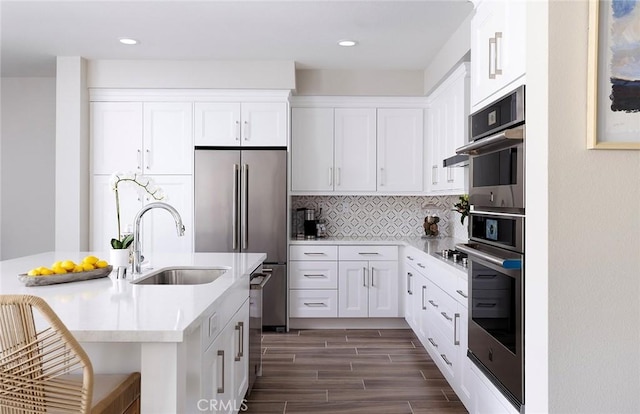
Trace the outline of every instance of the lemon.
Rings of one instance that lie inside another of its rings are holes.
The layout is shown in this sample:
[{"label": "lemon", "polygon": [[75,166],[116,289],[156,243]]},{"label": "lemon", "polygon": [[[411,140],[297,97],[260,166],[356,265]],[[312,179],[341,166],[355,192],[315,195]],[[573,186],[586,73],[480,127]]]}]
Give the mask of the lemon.
[{"label": "lemon", "polygon": [[95,264],[99,260],[96,256],[90,255],[88,256],[86,256],[82,261],[83,264],[91,264],[91,265]]},{"label": "lemon", "polygon": [[70,271],[74,269],[76,265],[75,264],[73,261],[69,260],[66,260],[61,263],[60,267],[64,268],[65,270]]},{"label": "lemon", "polygon": [[56,267],[53,267],[53,273],[58,274],[66,274],[67,272],[67,270],[60,266]]},{"label": "lemon", "polygon": [[40,274],[44,276],[51,275],[54,273],[51,269],[43,267],[41,268],[39,268]]},{"label": "lemon", "polygon": [[41,274],[39,270],[40,269],[35,268],[28,271],[27,275],[32,276],[39,276]]},{"label": "lemon", "polygon": [[79,264],[77,265],[76,265],[72,271],[72,273],[79,273],[84,271],[83,265]]},{"label": "lemon", "polygon": [[61,261],[57,261],[55,262],[51,265],[51,269],[53,269],[57,267],[61,267],[62,262]]},{"label": "lemon", "polygon": [[108,266],[108,263],[104,260],[100,260],[95,263],[96,268],[104,268]]},{"label": "lemon", "polygon": [[86,263],[82,263],[82,266],[85,271],[87,271],[94,270],[96,268],[92,265],[94,264]]}]

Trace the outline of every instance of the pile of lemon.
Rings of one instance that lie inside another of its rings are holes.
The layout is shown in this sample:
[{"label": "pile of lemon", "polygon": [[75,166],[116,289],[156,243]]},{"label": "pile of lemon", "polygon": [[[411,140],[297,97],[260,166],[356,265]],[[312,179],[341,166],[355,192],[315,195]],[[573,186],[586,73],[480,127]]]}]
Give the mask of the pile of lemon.
[{"label": "pile of lemon", "polygon": [[72,273],[78,273],[107,267],[108,263],[104,260],[102,260],[95,256],[90,255],[83,258],[81,262],[77,264],[70,260],[58,261],[54,262],[49,269],[43,266],[29,270],[26,275],[33,276],[45,276]]}]

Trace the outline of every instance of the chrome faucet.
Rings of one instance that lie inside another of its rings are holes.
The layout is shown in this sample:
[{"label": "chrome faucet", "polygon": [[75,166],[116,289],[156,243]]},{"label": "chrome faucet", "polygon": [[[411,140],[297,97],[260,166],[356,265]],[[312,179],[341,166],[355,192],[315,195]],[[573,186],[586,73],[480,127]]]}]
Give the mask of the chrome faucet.
[{"label": "chrome faucet", "polygon": [[185,228],[182,222],[181,216],[175,208],[168,204],[163,202],[154,202],[143,206],[136,215],[134,221],[133,259],[132,268],[134,274],[141,274],[141,264],[142,260],[140,234],[140,225],[142,217],[146,212],[154,208],[160,208],[169,211],[172,215],[176,223],[177,232],[178,236],[184,236]]}]

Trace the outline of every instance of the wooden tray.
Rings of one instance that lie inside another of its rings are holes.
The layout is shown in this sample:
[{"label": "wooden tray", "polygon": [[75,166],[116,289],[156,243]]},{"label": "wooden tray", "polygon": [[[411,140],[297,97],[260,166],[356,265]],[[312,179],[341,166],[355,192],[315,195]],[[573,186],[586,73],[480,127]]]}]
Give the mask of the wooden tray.
[{"label": "wooden tray", "polygon": [[74,273],[58,274],[43,276],[30,276],[26,274],[19,274],[18,279],[27,286],[41,286],[82,281],[106,277],[111,273],[113,266],[109,265],[107,267],[84,272]]}]

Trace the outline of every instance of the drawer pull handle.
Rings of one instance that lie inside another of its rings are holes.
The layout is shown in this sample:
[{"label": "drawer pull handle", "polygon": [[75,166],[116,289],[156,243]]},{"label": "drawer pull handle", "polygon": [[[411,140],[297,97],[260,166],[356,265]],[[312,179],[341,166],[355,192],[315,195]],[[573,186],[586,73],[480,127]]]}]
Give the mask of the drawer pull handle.
[{"label": "drawer pull handle", "polygon": [[438,304],[437,304],[432,300],[427,301],[434,307],[437,308],[439,307]]},{"label": "drawer pull handle", "polygon": [[223,350],[219,350],[218,349],[217,354],[218,357],[222,357],[221,361],[222,361],[221,371],[222,375],[221,382],[221,387],[218,387],[217,392],[220,394],[224,394],[225,386],[224,388],[225,382],[225,351]]},{"label": "drawer pull handle", "polygon": [[457,327],[459,318],[460,320],[460,315],[459,313],[455,313],[454,316],[455,320],[454,321],[454,345],[460,345],[460,342],[458,338],[458,331]]},{"label": "drawer pull handle", "polygon": [[432,337],[431,339],[429,336],[428,341],[436,348],[438,348],[438,344],[436,343],[435,342]]},{"label": "drawer pull handle", "polygon": [[325,255],[325,253],[319,252],[306,252],[303,254],[311,256],[320,256]]},{"label": "drawer pull handle", "polygon": [[413,276],[413,274],[409,272],[407,272],[407,293],[410,295],[414,294],[413,293],[411,289],[411,279]]},{"label": "drawer pull handle", "polygon": [[414,258],[410,256],[406,256],[407,258],[408,259],[412,261],[414,260]]},{"label": "drawer pull handle", "polygon": [[451,366],[453,365],[447,358],[445,354],[440,354],[441,358],[444,360],[447,365]]},{"label": "drawer pull handle", "polygon": [[421,263],[417,263],[417,264],[419,267],[425,269],[423,268],[427,268]]},{"label": "drawer pull handle", "polygon": [[362,255],[378,255],[381,253],[373,252],[360,252],[357,254]]},{"label": "drawer pull handle", "polygon": [[304,274],[304,277],[311,278],[325,278],[327,277],[323,274]]},{"label": "drawer pull handle", "polygon": [[323,302],[305,302],[304,305],[310,307],[326,307],[326,304]]},{"label": "drawer pull handle", "polygon": [[468,298],[468,294],[467,296],[462,290],[456,290],[456,292],[464,298]]},{"label": "drawer pull handle", "polygon": [[427,286],[423,285],[422,288],[422,310],[426,310],[425,298],[425,294]]},{"label": "drawer pull handle", "polygon": [[454,319],[449,316],[448,316],[446,312],[441,312],[441,314],[445,319],[449,321],[454,321],[452,320]]}]

